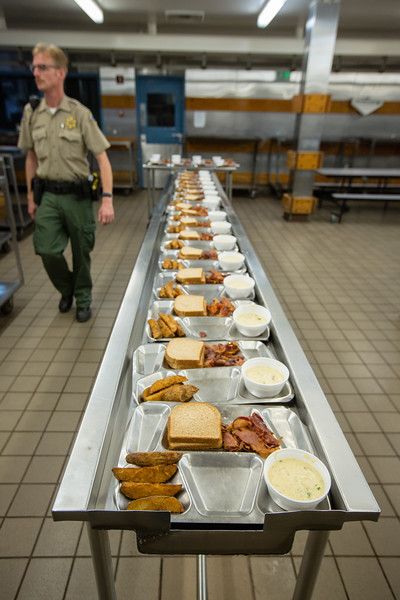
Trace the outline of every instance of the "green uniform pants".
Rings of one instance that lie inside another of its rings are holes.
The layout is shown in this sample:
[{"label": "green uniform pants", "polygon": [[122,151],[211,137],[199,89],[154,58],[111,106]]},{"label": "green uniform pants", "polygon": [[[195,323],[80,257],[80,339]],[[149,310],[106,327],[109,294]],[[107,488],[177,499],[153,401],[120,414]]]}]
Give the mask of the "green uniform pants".
[{"label": "green uniform pants", "polygon": [[[46,192],[42,196],[41,203],[36,212],[35,221],[35,229],[33,239],[36,254],[40,255],[47,273],[54,286],[62,296],[75,296],[77,307],[88,307],[91,303],[91,295],[92,283],[90,271],[90,253],[94,246],[96,226],[91,199],[79,198],[73,194],[58,195]],[[73,259],[73,271],[70,271],[66,260],[63,254],[69,241],[70,239]]]}]

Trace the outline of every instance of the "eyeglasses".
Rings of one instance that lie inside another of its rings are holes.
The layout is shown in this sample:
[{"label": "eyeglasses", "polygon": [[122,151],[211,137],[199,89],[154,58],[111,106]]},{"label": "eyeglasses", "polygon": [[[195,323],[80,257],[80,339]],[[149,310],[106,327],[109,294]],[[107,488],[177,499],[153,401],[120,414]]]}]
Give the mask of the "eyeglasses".
[{"label": "eyeglasses", "polygon": [[31,64],[30,67],[30,69],[32,73],[37,69],[41,72],[45,72],[51,68],[58,69],[59,67],[55,65],[39,64]]}]

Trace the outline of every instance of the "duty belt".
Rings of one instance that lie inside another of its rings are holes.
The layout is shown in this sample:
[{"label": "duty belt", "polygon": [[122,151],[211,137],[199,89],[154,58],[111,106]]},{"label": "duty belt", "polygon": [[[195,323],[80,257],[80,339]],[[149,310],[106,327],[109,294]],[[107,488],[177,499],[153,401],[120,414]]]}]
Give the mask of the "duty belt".
[{"label": "duty belt", "polygon": [[89,195],[90,187],[88,181],[84,180],[72,182],[68,181],[59,181],[42,179],[43,186],[45,191],[55,194],[61,195],[66,194],[75,194],[80,196],[85,195]]}]

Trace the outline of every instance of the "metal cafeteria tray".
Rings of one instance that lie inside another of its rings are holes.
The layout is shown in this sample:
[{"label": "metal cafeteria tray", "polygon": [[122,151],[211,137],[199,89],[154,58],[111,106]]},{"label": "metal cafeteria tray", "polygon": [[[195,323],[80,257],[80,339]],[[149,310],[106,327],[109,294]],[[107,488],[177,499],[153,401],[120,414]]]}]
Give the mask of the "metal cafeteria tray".
[{"label": "metal cafeteria tray", "polygon": [[[206,402],[218,405],[232,405],[279,404],[287,404],[294,398],[294,392],[289,380],[279,394],[274,397],[266,398],[259,398],[254,396],[245,388],[240,367],[215,367],[211,369],[191,369],[175,371],[166,369],[161,369],[147,376],[134,379],[132,398],[134,403],[141,404],[143,391],[157,381],[171,375],[180,375],[186,377],[188,383],[196,386],[198,390],[193,397],[193,401]],[[272,357],[272,352],[267,354]]]},{"label": "metal cafeteria tray", "polygon": [[[210,226],[210,220],[208,217],[191,215],[182,215],[182,218],[186,216],[191,218],[196,221],[196,224],[187,224],[187,228],[194,229],[202,228],[200,229],[209,228]],[[175,220],[171,218],[170,217],[167,221],[167,227],[173,225],[186,224],[181,222],[180,220]]]},{"label": "metal cafeteria tray", "polygon": [[[212,241],[200,240],[180,240],[184,246],[188,246],[201,249],[210,250],[214,249]],[[172,241],[171,239],[165,239],[162,243],[160,248],[161,252],[166,254],[170,254],[177,251],[168,247],[168,243]]]},{"label": "metal cafeteria tray", "polygon": [[[203,268],[205,272],[209,272],[213,270],[222,272],[224,275],[235,274],[244,274],[248,272],[245,265],[238,269],[230,271],[228,270],[222,270],[220,264],[218,260],[209,260],[205,259],[193,260],[186,260],[178,259],[180,260],[185,263],[185,267],[192,268]],[[177,258],[170,256],[170,257],[166,256],[162,259],[169,258],[173,260],[177,260]]]},{"label": "metal cafeteria tray", "polygon": [[[284,512],[270,498],[262,476],[264,460],[255,453],[229,452],[220,449],[212,451],[183,451],[183,456],[178,463],[178,471],[169,483],[183,483],[183,490],[177,497],[183,503],[184,513],[177,515],[171,515],[171,521],[178,523],[189,520],[195,523],[205,516],[223,523],[240,517],[242,523],[252,523],[263,520],[265,513]],[[125,462],[126,454],[134,452],[166,451],[166,425],[173,406],[162,403],[141,404],[135,411],[122,445],[118,466],[135,468]],[[294,411],[283,407],[265,408],[261,410],[254,407],[218,406],[223,424],[227,425],[240,416],[247,416],[256,412],[261,416],[268,427],[281,441],[281,447],[297,448],[310,452],[315,452],[306,428]],[[119,483],[115,482],[115,500],[118,510],[125,510],[129,501],[119,490]],[[329,502],[321,504],[321,509],[325,509]]]},{"label": "metal cafeteria tray", "polygon": [[[163,243],[170,240],[180,239],[179,237],[179,233],[173,233],[165,232],[165,235],[162,243]],[[210,228],[206,228],[199,232],[200,233],[207,233],[213,235],[211,230]],[[201,241],[199,240],[182,240],[182,241],[191,243],[197,241]]]},{"label": "metal cafeteria tray", "polygon": [[[192,288],[196,286],[198,288],[205,288],[211,287],[216,288],[216,286],[223,287],[223,284],[182,284],[176,281],[176,276],[179,271],[165,271],[157,274],[154,280],[154,285],[153,292],[156,297],[159,297],[159,289],[164,286],[169,282],[172,281],[184,289]],[[189,261],[187,262],[196,263],[189,266],[193,267],[202,267],[201,263],[207,261]],[[214,269],[221,272],[225,276],[234,273],[231,272],[221,271],[218,269]],[[233,272],[235,273],[245,273],[247,270],[240,270]],[[246,299],[252,299],[254,298],[253,294]],[[199,292],[187,292],[190,293],[201,293]],[[208,269],[204,271],[207,273]]]},{"label": "metal cafeteria tray", "polygon": [[[203,295],[208,303],[210,301],[215,297],[217,298],[223,296],[228,297],[223,284],[197,284],[187,285],[177,284],[185,294]],[[170,277],[163,282],[165,280],[160,278],[163,276],[168,277],[172,271],[164,271],[159,274],[160,279],[158,279],[156,283],[161,285],[153,289],[153,293],[156,298],[160,298],[159,294],[160,288],[170,281],[175,278]],[[254,288],[246,300],[252,301],[256,298]]]},{"label": "metal cafeteria tray", "polygon": [[[167,344],[160,343],[154,344],[151,343],[147,344],[143,344],[136,349],[132,357],[132,379],[133,383],[132,388],[138,379],[146,375],[152,374],[162,368],[177,371],[174,369],[170,369],[164,357]],[[246,360],[253,358],[262,356],[267,357],[271,357],[271,352],[263,342],[257,341],[238,340],[239,353]],[[208,344],[227,343],[223,340],[215,340],[204,343]],[[204,370],[211,372],[216,367],[211,367]]]},{"label": "metal cafeteria tray", "polygon": [[[216,249],[212,241],[193,240],[193,244],[187,243],[184,245],[194,248],[200,249],[204,251],[210,251],[223,252]],[[165,244],[161,247],[162,254],[159,259],[161,260],[165,258],[170,258],[175,259],[179,257],[180,249],[171,249],[165,248]],[[235,243],[235,246],[228,252],[238,252],[238,247]],[[185,241],[190,242],[189,239]]]},{"label": "metal cafeteria tray", "polygon": [[[173,309],[174,302],[166,300],[164,301],[160,300],[153,303],[149,311],[146,326],[146,333],[150,341],[163,341],[168,338],[160,338],[156,339],[151,336],[151,331],[148,322],[149,319],[158,319],[159,313],[173,314],[174,318],[181,326],[185,332],[185,336],[206,341],[223,339],[227,341],[240,340],[238,339],[264,341],[268,340],[270,333],[270,329],[267,325],[264,332],[258,336],[246,336],[239,332],[231,316],[224,317],[216,316],[206,316],[184,317],[174,316]],[[254,304],[250,301],[233,301],[235,308],[245,303]]]}]

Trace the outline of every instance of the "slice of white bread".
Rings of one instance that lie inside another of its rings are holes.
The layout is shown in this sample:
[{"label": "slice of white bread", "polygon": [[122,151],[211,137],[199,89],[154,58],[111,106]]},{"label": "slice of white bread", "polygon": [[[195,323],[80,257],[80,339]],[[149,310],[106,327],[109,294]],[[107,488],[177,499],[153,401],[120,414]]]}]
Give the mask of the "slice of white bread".
[{"label": "slice of white bread", "polygon": [[183,284],[205,284],[205,279],[204,270],[201,268],[184,268],[177,272],[176,277],[176,281]]},{"label": "slice of white bread", "polygon": [[195,248],[188,246],[184,246],[180,249],[179,254],[179,258],[180,258],[184,260],[198,260],[202,258],[202,254],[203,252],[201,249]]},{"label": "slice of white bread", "polygon": [[181,239],[186,240],[198,240],[200,239],[200,235],[197,231],[188,229],[183,229],[180,233],[178,237]]},{"label": "slice of white bread", "polygon": [[[208,403],[193,402],[188,404],[174,406],[171,411],[168,421],[167,432],[167,438],[169,447],[188,447],[191,449],[197,448],[202,449],[216,449],[222,446],[221,414],[216,407]],[[187,410],[179,410],[185,408]]]},{"label": "slice of white bread", "polygon": [[175,314],[183,317],[200,316],[207,316],[207,309],[206,302],[204,296],[198,295],[190,295],[182,294],[176,298],[174,302],[174,310]]},{"label": "slice of white bread", "polygon": [[[191,208],[192,209],[182,209],[181,213],[187,217],[188,216],[194,217],[192,216],[198,216],[198,211],[195,210]],[[182,222],[182,219],[181,220]],[[196,222],[197,224],[197,221]]]},{"label": "slice of white bread", "polygon": [[204,362],[204,342],[188,338],[174,338],[168,342],[165,352],[165,362],[173,369],[178,369],[201,368]]},{"label": "slice of white bread", "polygon": [[188,227],[197,225],[197,219],[192,216],[181,216],[180,219],[181,224],[186,226]]},{"label": "slice of white bread", "polygon": [[176,209],[181,211],[187,209],[191,209],[192,207],[192,205],[188,203],[183,202],[179,202],[175,204],[176,208]]}]

